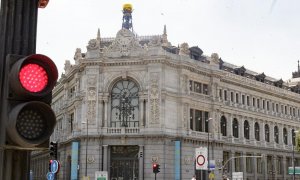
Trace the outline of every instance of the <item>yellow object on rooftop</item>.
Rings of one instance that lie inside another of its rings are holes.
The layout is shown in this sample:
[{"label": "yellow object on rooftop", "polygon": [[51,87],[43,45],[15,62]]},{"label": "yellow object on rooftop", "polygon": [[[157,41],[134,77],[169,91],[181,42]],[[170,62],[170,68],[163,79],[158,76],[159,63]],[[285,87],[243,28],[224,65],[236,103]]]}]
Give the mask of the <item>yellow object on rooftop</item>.
[{"label": "yellow object on rooftop", "polygon": [[126,11],[130,11],[131,13],[132,9],[132,5],[130,4],[124,4],[123,6],[123,10]]}]

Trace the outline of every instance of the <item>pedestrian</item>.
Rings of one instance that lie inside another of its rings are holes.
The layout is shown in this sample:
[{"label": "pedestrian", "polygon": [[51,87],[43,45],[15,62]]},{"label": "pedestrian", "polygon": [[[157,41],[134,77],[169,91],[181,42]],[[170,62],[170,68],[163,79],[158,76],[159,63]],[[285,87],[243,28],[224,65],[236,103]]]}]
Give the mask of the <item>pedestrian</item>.
[{"label": "pedestrian", "polygon": [[196,180],[196,176],[194,175],[191,180]]}]

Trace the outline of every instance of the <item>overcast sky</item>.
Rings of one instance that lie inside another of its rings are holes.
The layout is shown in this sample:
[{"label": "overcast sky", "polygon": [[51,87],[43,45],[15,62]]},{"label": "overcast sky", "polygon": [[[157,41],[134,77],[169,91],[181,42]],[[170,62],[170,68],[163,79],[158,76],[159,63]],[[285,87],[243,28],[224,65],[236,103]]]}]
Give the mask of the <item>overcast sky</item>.
[{"label": "overcast sky", "polygon": [[37,43],[37,53],[42,53],[53,59],[57,65],[60,73],[63,72],[64,63],[67,59],[74,63],[73,58],[76,48],[81,48],[82,52],[86,52],[86,47],[90,39],[96,38],[98,27],[101,32],[101,37],[114,37],[121,28],[122,18],[122,7],[124,3],[131,3],[133,7],[133,29],[139,36],[163,34],[163,24],[167,24],[167,32],[169,41],[176,46],[186,41],[191,46],[198,46],[203,50],[205,55],[210,55],[215,52],[225,61],[251,70],[260,73],[264,72],[268,76],[278,79],[286,80],[292,77],[292,72],[297,70],[297,62],[300,58],[300,0],[133,0],[129,1],[119,0],[108,1],[100,0],[51,0],[45,9],[39,9]]}]

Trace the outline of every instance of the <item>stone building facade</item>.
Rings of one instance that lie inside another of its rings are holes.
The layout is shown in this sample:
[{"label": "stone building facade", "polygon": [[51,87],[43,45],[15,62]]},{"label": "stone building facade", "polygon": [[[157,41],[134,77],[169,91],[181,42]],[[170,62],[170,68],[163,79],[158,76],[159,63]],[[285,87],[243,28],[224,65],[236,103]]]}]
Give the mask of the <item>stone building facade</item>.
[{"label": "stone building facade", "polygon": [[[189,180],[195,173],[198,179],[208,179],[208,173],[204,170],[195,170],[195,149],[201,147],[209,147],[209,159],[214,160],[215,168],[212,172],[217,180],[225,176],[231,177],[233,172],[243,172],[244,179],[258,180],[267,179],[293,179],[288,173],[288,167],[292,167],[292,160],[295,159],[295,166],[300,166],[300,155],[295,152],[293,157],[295,138],[294,130],[298,130],[300,126],[300,98],[297,83],[290,84],[249,70],[244,67],[238,67],[222,60],[216,53],[206,57],[198,46],[189,47],[188,43],[182,43],[178,48],[168,43],[166,27],[163,34],[158,36],[144,36],[138,37],[128,29],[121,29],[114,38],[101,38],[99,30],[96,38],[89,41],[86,52],[82,53],[80,48],[76,50],[73,63],[66,61],[65,70],[53,92],[52,105],[57,117],[57,124],[50,141],[57,141],[59,145],[59,160],[61,164],[60,172],[56,175],[58,179],[79,179],[86,175],[95,180],[95,171],[107,171],[110,180],[153,180],[152,163],[160,163],[160,171],[157,175],[157,179],[165,180],[172,179]],[[48,153],[34,153],[32,157],[32,169],[35,180],[44,177],[48,168]]]}]

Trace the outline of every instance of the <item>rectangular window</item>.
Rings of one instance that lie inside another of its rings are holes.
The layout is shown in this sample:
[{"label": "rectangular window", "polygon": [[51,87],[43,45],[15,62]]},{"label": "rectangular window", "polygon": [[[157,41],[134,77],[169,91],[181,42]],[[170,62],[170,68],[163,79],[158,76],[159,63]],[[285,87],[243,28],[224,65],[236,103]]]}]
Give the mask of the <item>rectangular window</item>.
[{"label": "rectangular window", "polygon": [[283,171],[282,166],[282,157],[277,157],[277,169],[276,169],[278,174],[282,174]]},{"label": "rectangular window", "polygon": [[295,108],[293,108],[293,116],[295,117],[296,116],[295,112]]},{"label": "rectangular window", "polygon": [[208,85],[207,84],[203,84],[203,94],[208,95]]},{"label": "rectangular window", "polygon": [[227,90],[224,90],[224,100],[227,101]]},{"label": "rectangular window", "polygon": [[194,121],[194,113],[193,109],[190,109],[190,129],[193,130],[194,130],[193,126],[194,127],[193,123]]},{"label": "rectangular window", "polygon": [[236,103],[239,103],[239,95],[240,94],[236,93]]},{"label": "rectangular window", "polygon": [[[263,170],[262,172],[263,167],[262,169],[263,166],[262,165],[263,161],[262,163],[262,158],[257,158],[257,164],[256,165],[258,174],[262,174]],[[258,157],[260,155],[259,153]]]},{"label": "rectangular window", "polygon": [[234,102],[234,97],[233,92],[229,93],[231,94],[231,102]]},{"label": "rectangular window", "polygon": [[202,93],[201,88],[201,84],[202,83],[194,82],[194,92],[201,93]]},{"label": "rectangular window", "polygon": [[193,80],[192,82],[190,79],[189,84],[190,91],[193,91]]},{"label": "rectangular window", "polygon": [[222,99],[222,89],[220,89],[219,92],[219,98]]},{"label": "rectangular window", "polygon": [[[252,167],[253,169],[252,162],[252,158],[250,157],[246,157],[246,172],[248,173],[252,173]],[[250,154],[246,154],[246,156],[253,156]]]},{"label": "rectangular window", "polygon": [[281,113],[284,113],[284,109],[282,104],[281,107]]},{"label": "rectangular window", "polygon": [[267,101],[267,109],[269,112],[269,101]]},{"label": "rectangular window", "polygon": [[70,130],[72,133],[73,129],[74,117],[74,113],[71,113],[69,116]]},{"label": "rectangular window", "polygon": [[195,110],[195,123],[196,125],[195,130],[198,131],[202,131],[202,119],[203,121],[202,116],[202,112],[198,110]]},{"label": "rectangular window", "polygon": [[[241,172],[241,164],[242,166],[241,162],[241,158],[235,158],[234,161],[235,161],[234,166],[235,164],[235,172]],[[236,157],[242,156],[241,155],[241,153],[237,153],[236,151],[235,156]]]},{"label": "rectangular window", "polygon": [[279,108],[277,103],[276,105],[276,110],[277,114],[279,112]]},{"label": "rectangular window", "polygon": [[242,95],[242,104],[245,105],[245,95]]},{"label": "rectangular window", "polygon": [[257,108],[260,108],[260,99],[257,99]]},{"label": "rectangular window", "polygon": [[252,106],[255,107],[255,98],[253,98],[252,101]]},{"label": "rectangular window", "polygon": [[265,100],[262,100],[262,109],[265,109]]},{"label": "rectangular window", "polygon": [[247,106],[250,106],[250,99],[248,95],[247,98]]},{"label": "rectangular window", "polygon": [[[223,164],[229,160],[229,152],[225,151],[223,151],[223,163],[222,161],[223,165],[222,163],[223,167],[225,165]],[[223,168],[226,168],[227,172],[230,172],[231,171],[230,164],[231,163],[227,163],[225,167]]]}]

